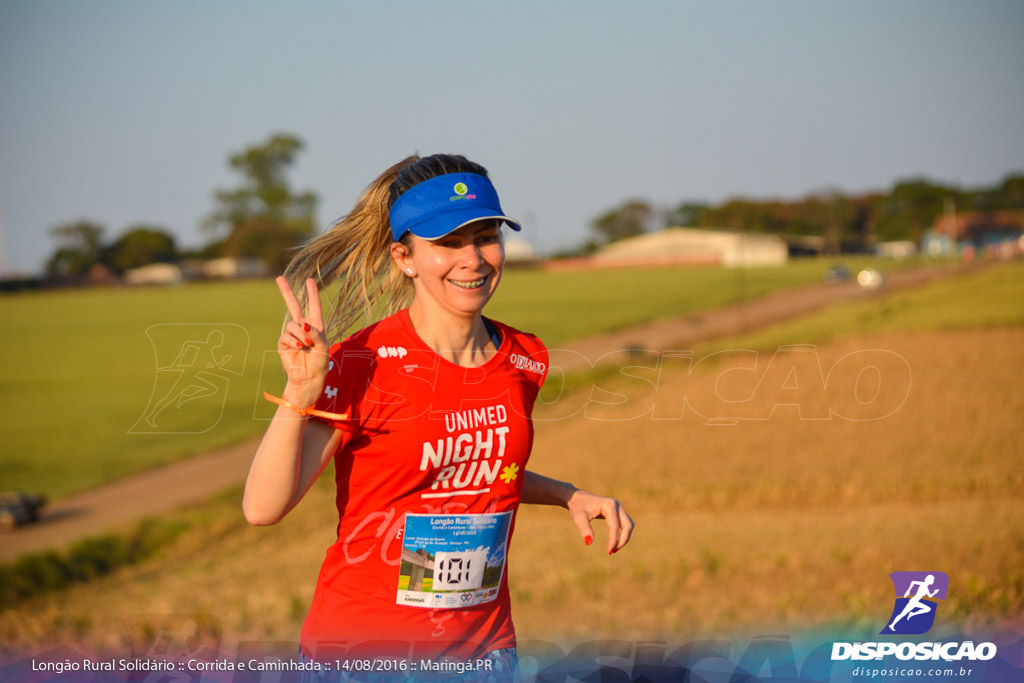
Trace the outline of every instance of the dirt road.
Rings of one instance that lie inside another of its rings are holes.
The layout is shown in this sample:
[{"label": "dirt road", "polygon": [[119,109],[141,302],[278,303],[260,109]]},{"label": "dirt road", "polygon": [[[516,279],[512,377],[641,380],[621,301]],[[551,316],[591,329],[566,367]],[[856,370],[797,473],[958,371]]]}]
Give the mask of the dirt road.
[{"label": "dirt road", "polygon": [[687,316],[660,320],[612,333],[597,335],[578,340],[564,347],[573,353],[559,355],[560,367],[569,372],[587,369],[587,364],[599,364],[601,356],[612,351],[627,349],[662,350],[687,350],[700,342],[743,334],[765,326],[846,301],[876,297],[900,290],[921,286],[944,277],[967,272],[969,268],[929,267],[887,274],[885,283],[880,289],[866,289],[853,280],[835,285],[817,285],[777,291],[766,296],[740,304]]},{"label": "dirt road", "polygon": [[[162,467],[84,492],[45,507],[40,523],[23,527],[0,536],[0,562],[8,562],[23,553],[64,546],[84,536],[124,527],[147,515],[159,515],[175,508],[204,500],[216,492],[243,481],[258,441],[253,440]],[[657,321],[618,332],[585,338],[564,346],[571,353],[558,356],[565,372],[583,370],[609,352],[628,348],[684,350],[698,342],[742,333],[844,301],[866,298],[926,284],[958,272],[951,267],[931,267],[891,273],[881,290],[867,290],[852,282],[835,285],[817,285],[776,292],[762,298],[737,305],[693,315]]]}]

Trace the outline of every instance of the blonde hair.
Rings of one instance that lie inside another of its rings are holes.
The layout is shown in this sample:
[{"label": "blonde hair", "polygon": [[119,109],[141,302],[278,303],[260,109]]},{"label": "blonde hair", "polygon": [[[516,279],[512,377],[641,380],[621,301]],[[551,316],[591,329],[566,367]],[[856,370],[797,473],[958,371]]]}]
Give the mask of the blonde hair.
[{"label": "blonde hair", "polygon": [[[448,173],[469,172],[487,176],[487,170],[462,156],[441,154],[425,157],[409,156],[386,170],[365,189],[350,213],[334,223],[331,228],[301,247],[287,267],[284,274],[304,309],[308,303],[304,280],[312,277],[322,292],[337,281],[338,287],[333,305],[324,307],[325,334],[333,342],[346,334],[394,313],[409,304],[413,291],[411,281],[394,263],[390,255],[390,246],[393,241],[389,218],[390,209],[395,200],[413,186],[430,178]],[[410,250],[412,243],[408,233],[399,240]]]}]

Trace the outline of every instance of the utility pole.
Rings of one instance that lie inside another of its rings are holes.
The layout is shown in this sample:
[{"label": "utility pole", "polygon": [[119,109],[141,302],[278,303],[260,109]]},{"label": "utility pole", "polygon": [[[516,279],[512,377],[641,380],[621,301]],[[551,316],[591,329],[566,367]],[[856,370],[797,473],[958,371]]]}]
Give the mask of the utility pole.
[{"label": "utility pole", "polygon": [[0,277],[6,276],[7,270],[7,263],[5,241],[5,236],[2,205],[2,195],[0,195]]},{"label": "utility pole", "polygon": [[954,263],[957,274],[960,274],[960,261],[958,243],[958,232],[956,220],[955,199],[951,196],[945,197],[945,210],[948,221],[951,227],[951,235]]}]

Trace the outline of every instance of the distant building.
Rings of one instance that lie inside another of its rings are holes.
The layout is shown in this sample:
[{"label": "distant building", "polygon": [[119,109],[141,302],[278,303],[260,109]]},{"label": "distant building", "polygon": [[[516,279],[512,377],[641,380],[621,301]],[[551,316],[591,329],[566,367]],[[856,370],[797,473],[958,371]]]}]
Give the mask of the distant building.
[{"label": "distant building", "polygon": [[266,277],[269,273],[269,269],[260,259],[225,257],[204,262],[202,269],[203,275],[208,278],[219,278],[228,279]]},{"label": "distant building", "polygon": [[942,215],[923,236],[921,247],[924,253],[933,256],[945,256],[968,250],[973,252],[1006,250],[1006,245],[1018,244],[1024,232],[1024,210],[1002,210],[985,212],[966,212],[953,215]]},{"label": "distant building", "polygon": [[901,260],[914,256],[917,252],[917,247],[916,243],[910,240],[903,240],[901,241],[891,241],[881,242],[875,245],[874,250],[875,254],[880,257]]},{"label": "distant building", "polygon": [[592,256],[594,265],[603,266],[714,264],[728,267],[782,265],[787,262],[788,252],[786,243],[776,235],[761,233],[671,227],[663,230],[617,241],[606,246]]},{"label": "distant building", "polygon": [[791,257],[800,257],[819,256],[824,254],[826,245],[824,236],[810,235],[780,234],[779,237],[787,244],[788,254]]},{"label": "distant building", "polygon": [[204,271],[205,261],[198,259],[190,258],[178,262],[178,266],[181,268],[184,279],[189,281],[205,279]]},{"label": "distant building", "polygon": [[513,238],[509,238],[504,241],[505,257],[505,264],[513,266],[526,266],[538,264],[541,260],[539,255],[534,247],[525,241]]},{"label": "distant building", "polygon": [[126,285],[168,285],[181,283],[183,278],[181,268],[176,265],[163,263],[154,263],[125,271],[123,279]]}]

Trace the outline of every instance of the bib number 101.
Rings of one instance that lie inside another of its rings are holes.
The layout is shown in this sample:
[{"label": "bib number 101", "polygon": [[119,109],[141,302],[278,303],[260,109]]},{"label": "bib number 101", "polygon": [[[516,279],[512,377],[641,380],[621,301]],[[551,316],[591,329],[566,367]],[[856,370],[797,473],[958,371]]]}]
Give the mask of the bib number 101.
[{"label": "bib number 101", "polygon": [[473,558],[467,557],[450,556],[438,563],[438,572],[435,579],[435,585],[442,584],[448,589],[459,589],[474,588],[469,584],[472,571]]},{"label": "bib number 101", "polygon": [[487,550],[482,550],[449,552],[442,551],[437,553],[433,586],[435,590],[472,590],[480,588],[487,559]]}]

